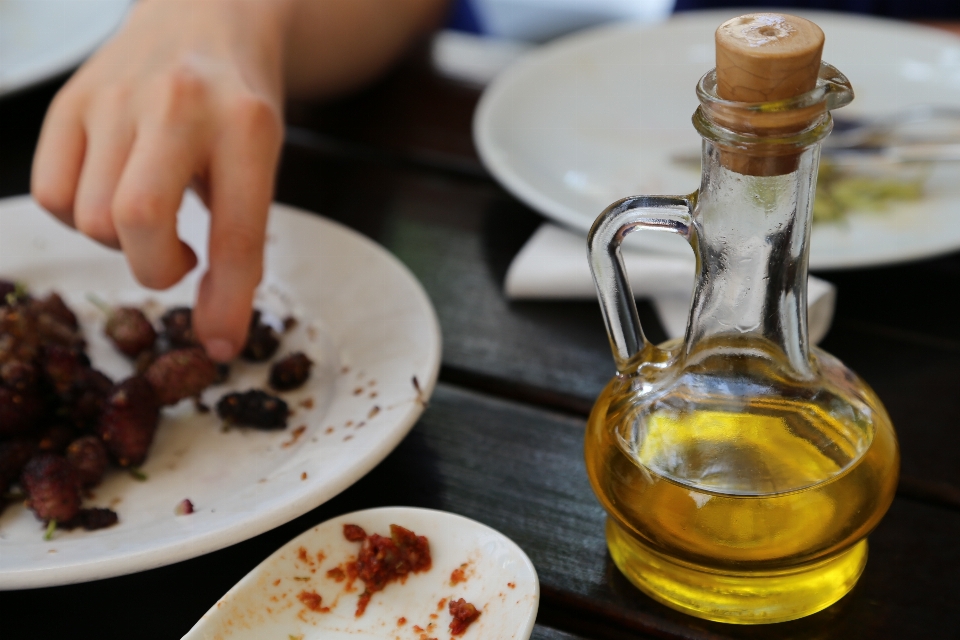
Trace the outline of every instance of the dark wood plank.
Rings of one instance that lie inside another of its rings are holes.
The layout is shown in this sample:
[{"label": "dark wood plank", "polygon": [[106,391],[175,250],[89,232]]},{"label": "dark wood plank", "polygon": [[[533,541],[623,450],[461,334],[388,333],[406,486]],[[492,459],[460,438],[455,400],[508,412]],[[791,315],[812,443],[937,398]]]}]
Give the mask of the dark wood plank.
[{"label": "dark wood plank", "polygon": [[535,628],[531,636],[530,640],[586,640],[585,636],[577,636],[550,628],[538,625]]}]

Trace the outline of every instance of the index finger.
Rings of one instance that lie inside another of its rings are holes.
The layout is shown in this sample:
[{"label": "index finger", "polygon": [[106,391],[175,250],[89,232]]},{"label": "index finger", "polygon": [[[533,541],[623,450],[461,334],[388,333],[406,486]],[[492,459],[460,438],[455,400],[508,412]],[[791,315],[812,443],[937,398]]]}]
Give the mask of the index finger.
[{"label": "index finger", "polygon": [[282,139],[282,126],[276,108],[265,101],[250,97],[237,104],[226,121],[222,134],[214,144],[210,167],[210,198],[211,218],[209,244],[209,267],[201,282],[193,317],[195,333],[213,360],[225,361],[235,357],[243,347],[247,334],[255,290],[261,279],[267,215],[273,194],[274,177]]}]

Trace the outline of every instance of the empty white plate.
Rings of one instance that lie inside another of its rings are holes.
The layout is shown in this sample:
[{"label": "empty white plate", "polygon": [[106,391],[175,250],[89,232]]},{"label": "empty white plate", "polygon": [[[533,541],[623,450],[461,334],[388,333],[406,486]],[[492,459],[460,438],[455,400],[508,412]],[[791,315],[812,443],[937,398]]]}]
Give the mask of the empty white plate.
[{"label": "empty white plate", "polygon": [[[310,530],[289,542],[249,573],[202,617],[183,640],[261,640],[267,638],[309,640],[407,639],[418,640],[422,637],[450,638],[448,602],[462,598],[482,612],[460,637],[464,639],[527,640],[532,633],[539,602],[539,583],[533,564],[517,545],[497,531],[467,518],[444,512],[412,508],[394,507],[361,511],[334,518]],[[344,539],[344,524],[360,525],[368,534],[389,535],[390,524],[396,524],[428,538],[432,559],[431,570],[410,575],[405,583],[394,582],[374,594],[363,616],[354,616],[363,584],[358,580],[353,591],[346,591],[345,584],[328,577],[326,572],[356,557],[361,544]],[[320,596],[320,602],[311,609],[298,597],[304,593]],[[459,571],[458,580],[451,580],[454,571]],[[329,611],[312,610],[329,606]]]}]

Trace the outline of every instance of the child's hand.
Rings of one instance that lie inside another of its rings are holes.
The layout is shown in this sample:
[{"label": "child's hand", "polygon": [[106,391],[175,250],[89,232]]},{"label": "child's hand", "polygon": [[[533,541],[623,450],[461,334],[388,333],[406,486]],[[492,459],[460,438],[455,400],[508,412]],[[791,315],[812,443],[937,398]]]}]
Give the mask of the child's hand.
[{"label": "child's hand", "polygon": [[185,188],[192,185],[211,209],[210,268],[203,278],[193,316],[196,334],[214,360],[228,360],[237,354],[245,341],[254,291],[261,278],[265,228],[282,138],[282,45],[286,0],[204,0],[141,0],[132,10],[127,25],[68,82],[48,110],[34,161],[31,189],[38,202],[67,224],[106,245],[123,250],[135,276],[145,286],[161,289],[172,286],[196,266],[196,255],[177,237],[176,216]]}]

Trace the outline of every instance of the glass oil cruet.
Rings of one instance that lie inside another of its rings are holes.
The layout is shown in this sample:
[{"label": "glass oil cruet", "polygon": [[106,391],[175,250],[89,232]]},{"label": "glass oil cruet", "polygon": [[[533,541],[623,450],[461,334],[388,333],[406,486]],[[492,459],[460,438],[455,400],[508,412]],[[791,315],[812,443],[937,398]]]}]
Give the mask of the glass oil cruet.
[{"label": "glass oil cruet", "polygon": [[[854,96],[848,80],[820,57],[825,36],[808,20],[776,14],[750,14],[725,22],[717,31],[717,68],[704,76],[696,87],[701,104],[692,121],[703,138],[701,189],[690,196],[635,196],[611,204],[594,223],[587,243],[590,260],[618,371],[596,402],[589,419],[585,444],[587,471],[594,490],[608,514],[606,537],[612,558],[627,579],[656,600],[701,618],[745,624],[785,621],[818,612],[850,592],[866,565],[868,535],[891,505],[897,482],[900,455],[892,424],[876,394],[840,361],[808,343],[806,293],[811,213],[821,142],[833,127],[829,111],[849,103]],[[688,240],[697,258],[697,278],[684,340],[655,346],[644,337],[619,250],[623,237],[639,228],[675,232]]]}]

